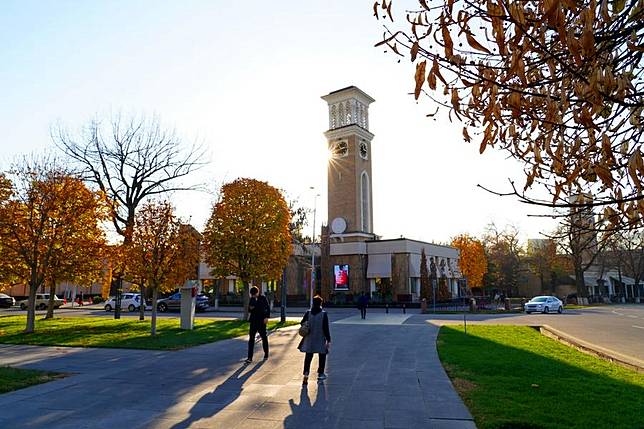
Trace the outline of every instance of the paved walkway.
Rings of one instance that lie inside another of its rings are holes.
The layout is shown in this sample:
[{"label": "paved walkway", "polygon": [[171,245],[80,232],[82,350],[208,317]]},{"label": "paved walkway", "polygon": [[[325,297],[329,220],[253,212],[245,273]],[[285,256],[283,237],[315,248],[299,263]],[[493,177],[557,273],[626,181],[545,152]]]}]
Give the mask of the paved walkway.
[{"label": "paved walkway", "polygon": [[[77,373],[64,379],[6,394],[0,396],[0,428],[158,428],[163,429],[208,428],[369,428],[475,428],[470,414],[456,393],[439,362],[435,347],[438,328],[429,324],[404,324],[406,317],[369,315],[366,321],[354,317],[331,325],[333,343],[328,362],[328,380],[323,384],[311,383],[303,389],[301,381],[303,355],[295,348],[299,340],[295,328],[278,331],[271,336],[271,359],[244,366],[239,359],[245,355],[245,340],[234,339],[174,352],[20,346],[0,346],[0,364]],[[256,357],[262,358],[261,348],[258,344]],[[318,364],[315,357],[312,370]]]}]

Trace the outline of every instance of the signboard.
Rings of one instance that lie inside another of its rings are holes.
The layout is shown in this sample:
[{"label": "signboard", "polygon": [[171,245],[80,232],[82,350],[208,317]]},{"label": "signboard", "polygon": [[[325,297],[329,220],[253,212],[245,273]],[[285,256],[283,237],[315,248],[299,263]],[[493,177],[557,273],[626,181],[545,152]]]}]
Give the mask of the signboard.
[{"label": "signboard", "polygon": [[340,265],[335,265],[334,268],[335,290],[349,290],[349,265],[345,264]]}]

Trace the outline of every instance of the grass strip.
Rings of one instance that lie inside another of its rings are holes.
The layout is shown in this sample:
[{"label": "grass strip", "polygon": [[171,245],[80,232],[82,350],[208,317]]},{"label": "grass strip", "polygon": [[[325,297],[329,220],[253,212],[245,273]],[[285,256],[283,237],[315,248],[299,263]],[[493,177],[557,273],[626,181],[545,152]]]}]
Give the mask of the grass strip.
[{"label": "grass strip", "polygon": [[[45,319],[37,319],[35,332],[31,334],[24,334],[26,316],[0,316],[0,343],[7,344],[119,348],[161,350],[175,350],[237,337],[248,333],[248,322],[235,319],[197,319],[192,330],[181,330],[179,318],[157,318],[157,333],[155,337],[150,336],[151,323],[149,319],[144,321],[126,318],[116,320],[111,318],[95,317],[76,317]],[[269,321],[268,329],[274,329],[298,323],[293,321],[287,321],[284,325],[277,321]]]},{"label": "grass strip", "polygon": [[442,326],[437,343],[440,358],[454,385],[472,413],[479,428],[644,428],[644,374],[629,370],[592,356],[587,355],[544,336],[534,329],[521,326],[470,325],[465,336],[462,326]]},{"label": "grass strip", "polygon": [[6,393],[34,385],[43,383],[64,377],[64,374],[25,369],[6,367],[0,367],[0,394]]}]

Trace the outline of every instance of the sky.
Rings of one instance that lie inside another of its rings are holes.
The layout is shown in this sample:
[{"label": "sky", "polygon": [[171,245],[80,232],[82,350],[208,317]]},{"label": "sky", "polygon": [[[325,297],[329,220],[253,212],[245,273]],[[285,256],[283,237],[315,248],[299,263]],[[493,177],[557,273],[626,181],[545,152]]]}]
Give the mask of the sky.
[{"label": "sky", "polygon": [[186,192],[170,196],[179,214],[200,229],[205,225],[220,185],[242,176],[263,180],[283,190],[289,199],[316,212],[316,228],[327,222],[326,186],[328,109],[320,96],[350,85],[357,86],[377,100],[370,106],[370,131],[376,135],[371,146],[374,232],[384,238],[404,237],[443,244],[462,232],[480,236],[488,223],[516,225],[524,240],[554,229],[552,219],[528,215],[549,214],[511,198],[494,196],[476,186],[481,185],[499,191],[508,191],[508,178],[523,182],[521,166],[500,151],[488,150],[480,156],[477,143],[463,143],[460,123],[450,123],[446,111],[432,119],[425,116],[436,109],[429,101],[416,102],[412,96],[415,68],[408,58],[400,60],[374,45],[382,38],[383,26],[372,16],[372,1],[205,1],[113,0],[100,2],[4,0],[0,18],[0,168],[5,169],[22,155],[55,150],[49,131],[58,124],[75,131],[94,118],[109,119],[110,115],[159,115],[164,128],[175,129],[187,146],[198,143],[206,149],[208,165],[190,177],[190,182],[203,184],[209,192]]}]

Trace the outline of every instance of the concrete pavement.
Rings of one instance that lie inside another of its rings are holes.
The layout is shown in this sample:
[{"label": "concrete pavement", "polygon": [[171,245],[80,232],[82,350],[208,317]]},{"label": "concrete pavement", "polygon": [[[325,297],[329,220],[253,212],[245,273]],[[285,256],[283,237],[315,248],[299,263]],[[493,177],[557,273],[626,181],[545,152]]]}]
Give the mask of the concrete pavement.
[{"label": "concrete pavement", "polygon": [[[0,396],[0,427],[23,428],[195,428],[396,428],[475,428],[471,416],[455,391],[439,362],[435,346],[438,327],[427,323],[407,324],[408,317],[371,313],[365,322],[354,315],[331,325],[333,343],[327,366],[328,380],[322,384],[311,382],[303,389],[301,382],[303,356],[296,348],[299,338],[294,328],[277,331],[271,337],[271,359],[244,366],[240,361],[245,355],[246,339],[234,339],[174,352],[20,346],[0,346],[0,364],[77,373],[70,377]],[[255,357],[261,358],[261,349],[258,344]],[[315,357],[312,371],[318,363]]]}]

